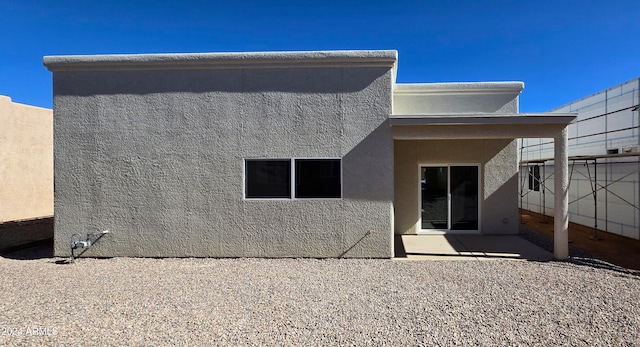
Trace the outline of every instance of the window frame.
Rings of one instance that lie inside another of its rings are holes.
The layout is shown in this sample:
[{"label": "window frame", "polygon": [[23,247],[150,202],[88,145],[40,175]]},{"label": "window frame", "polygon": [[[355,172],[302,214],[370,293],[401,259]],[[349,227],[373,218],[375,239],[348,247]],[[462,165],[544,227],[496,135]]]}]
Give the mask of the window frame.
[{"label": "window frame", "polygon": [[529,165],[528,168],[528,189],[531,191],[540,191],[540,185],[541,181],[540,172],[540,165]]},{"label": "window frame", "polygon": [[[293,199],[302,200],[337,200],[342,199],[343,193],[342,160],[341,158],[313,157],[299,157],[292,159],[292,174],[294,175],[292,181],[292,195]],[[298,160],[302,161],[317,160],[315,161],[330,160],[337,160],[339,167],[339,173],[338,175],[340,187],[339,197],[297,197],[297,181],[298,177],[296,169]]]},{"label": "window frame", "polygon": [[289,172],[290,176],[292,163],[290,158],[253,158],[249,159],[243,159],[243,173],[242,177],[243,181],[243,196],[245,200],[289,200],[293,194],[291,183],[291,176],[289,177],[289,197],[248,197],[248,185],[247,178],[248,180],[247,165],[248,162],[266,162],[273,161],[271,162],[289,161]]},{"label": "window frame", "polygon": [[[298,200],[302,201],[307,200],[342,200],[344,192],[343,167],[343,157],[292,157],[288,158],[278,157],[273,158],[243,158],[242,173],[242,181],[243,187],[242,192],[243,196],[243,200],[260,201],[260,200],[277,201],[291,201]],[[296,197],[296,160],[337,160],[339,164],[340,197]],[[290,197],[247,197],[247,161],[290,161]]]},{"label": "window frame", "polygon": [[[418,201],[417,206],[417,213],[419,217],[416,223],[417,229],[417,234],[436,234],[440,235],[447,234],[468,234],[473,235],[482,233],[482,219],[484,207],[482,196],[484,189],[482,182],[484,175],[483,167],[481,163],[466,162],[454,163],[426,162],[418,161],[418,181],[421,182],[422,167],[447,167],[447,216],[448,220],[446,229],[422,229],[422,201],[423,191],[420,183],[417,188],[418,192],[417,197]],[[477,183],[477,219],[478,221],[477,230],[465,230],[451,229],[452,222],[451,219],[451,197],[451,167],[477,167],[478,180]]]}]

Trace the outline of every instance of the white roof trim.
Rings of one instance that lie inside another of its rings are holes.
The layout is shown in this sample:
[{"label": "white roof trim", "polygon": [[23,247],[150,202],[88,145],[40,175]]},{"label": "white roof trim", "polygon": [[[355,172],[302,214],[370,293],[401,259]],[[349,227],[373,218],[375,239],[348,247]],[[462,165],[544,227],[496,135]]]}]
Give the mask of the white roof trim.
[{"label": "white roof trim", "polygon": [[522,125],[569,124],[575,120],[578,114],[570,113],[558,113],[554,114],[548,113],[528,113],[526,114],[502,114],[450,115],[394,115],[390,116],[390,126],[432,125],[471,125],[492,124],[513,125],[517,124]]},{"label": "white roof trim", "polygon": [[439,95],[454,94],[458,95],[463,94],[519,94],[524,88],[524,82],[455,82],[451,83],[426,83],[396,84],[393,91],[394,95],[424,95],[437,94]]}]

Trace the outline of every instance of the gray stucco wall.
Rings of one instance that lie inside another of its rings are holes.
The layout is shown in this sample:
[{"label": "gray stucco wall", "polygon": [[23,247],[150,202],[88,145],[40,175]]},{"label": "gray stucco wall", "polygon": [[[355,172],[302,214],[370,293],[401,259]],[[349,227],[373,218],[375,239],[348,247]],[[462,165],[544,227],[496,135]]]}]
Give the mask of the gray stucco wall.
[{"label": "gray stucco wall", "polygon": [[480,164],[480,219],[480,229],[483,234],[513,234],[518,232],[519,217],[518,212],[518,180],[517,145],[515,140],[507,139],[462,139],[458,140],[395,140],[395,234],[414,234],[419,232],[419,164],[452,164],[457,163]]},{"label": "gray stucco wall", "polygon": [[[55,255],[68,256],[71,234],[111,230],[84,256],[214,257],[391,257],[393,225],[393,140],[386,120],[391,112],[392,67],[346,67],[261,68],[124,71],[54,71],[55,215]],[[294,157],[343,157],[343,199],[337,200],[243,200],[243,166],[245,158],[289,158]]]}]

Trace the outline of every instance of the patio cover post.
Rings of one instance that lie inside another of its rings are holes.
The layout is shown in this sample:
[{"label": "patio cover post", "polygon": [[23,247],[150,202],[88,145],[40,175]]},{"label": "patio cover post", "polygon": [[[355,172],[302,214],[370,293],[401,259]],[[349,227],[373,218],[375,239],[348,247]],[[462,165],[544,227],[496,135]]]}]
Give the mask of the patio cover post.
[{"label": "patio cover post", "polygon": [[568,188],[569,184],[568,177],[568,156],[567,149],[568,145],[567,128],[565,127],[554,139],[554,173],[554,256],[558,259],[569,259],[568,242]]}]

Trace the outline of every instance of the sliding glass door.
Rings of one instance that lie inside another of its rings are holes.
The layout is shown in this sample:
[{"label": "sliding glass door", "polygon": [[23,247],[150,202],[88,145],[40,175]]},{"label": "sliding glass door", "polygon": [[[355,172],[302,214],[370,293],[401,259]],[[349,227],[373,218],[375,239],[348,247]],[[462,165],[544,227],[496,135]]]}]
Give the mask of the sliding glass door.
[{"label": "sliding glass door", "polygon": [[428,231],[447,231],[454,230],[475,231],[479,230],[479,167],[475,165],[448,165],[444,166],[420,166],[420,189],[421,229]]}]

